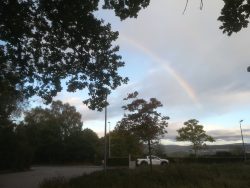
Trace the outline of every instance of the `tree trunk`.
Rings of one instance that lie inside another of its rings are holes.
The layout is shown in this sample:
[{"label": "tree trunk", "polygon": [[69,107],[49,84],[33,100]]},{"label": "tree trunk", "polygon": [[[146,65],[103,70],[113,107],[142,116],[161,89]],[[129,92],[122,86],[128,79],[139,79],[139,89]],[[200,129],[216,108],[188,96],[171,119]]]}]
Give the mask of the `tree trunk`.
[{"label": "tree trunk", "polygon": [[197,156],[198,148],[195,146],[194,146],[195,158],[197,158]]},{"label": "tree trunk", "polygon": [[151,144],[149,139],[148,142],[148,148],[150,161],[150,172],[152,172],[152,163],[151,150]]}]

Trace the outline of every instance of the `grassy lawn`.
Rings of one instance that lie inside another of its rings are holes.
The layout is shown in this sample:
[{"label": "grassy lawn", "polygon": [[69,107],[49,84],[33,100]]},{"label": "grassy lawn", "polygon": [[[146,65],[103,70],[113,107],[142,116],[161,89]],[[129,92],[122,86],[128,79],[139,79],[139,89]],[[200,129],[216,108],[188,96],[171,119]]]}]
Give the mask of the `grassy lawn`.
[{"label": "grassy lawn", "polygon": [[67,181],[61,178],[53,179],[44,181],[41,185],[41,188],[111,188],[161,188],[165,187],[168,188],[250,188],[250,165],[238,164],[213,164],[209,165],[201,164],[172,164],[164,168],[154,168],[152,174],[150,173],[148,168],[138,168],[134,170],[123,169],[109,170],[105,176],[103,172],[96,172],[92,174],[74,178],[69,181]]}]

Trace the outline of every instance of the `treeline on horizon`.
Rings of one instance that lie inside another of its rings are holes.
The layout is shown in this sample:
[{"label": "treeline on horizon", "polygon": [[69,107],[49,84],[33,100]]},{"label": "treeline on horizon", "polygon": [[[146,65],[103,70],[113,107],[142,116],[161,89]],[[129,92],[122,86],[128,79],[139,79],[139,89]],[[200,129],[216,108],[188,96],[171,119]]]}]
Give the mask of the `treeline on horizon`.
[{"label": "treeline on horizon", "polygon": [[[60,101],[54,101],[49,108],[36,107],[27,112],[25,112],[23,121],[14,124],[14,121],[10,121],[7,126],[0,126],[0,170],[8,169],[19,170],[28,169],[31,164],[65,164],[69,163],[96,164],[101,164],[104,152],[104,138],[99,138],[95,132],[87,128],[83,129],[83,124],[80,113],[76,111],[75,107],[65,104]],[[128,156],[129,152],[135,155],[141,155],[143,152],[143,146],[136,137],[123,130],[115,129],[112,133],[112,143],[111,147],[112,155],[118,157]]]},{"label": "treeline on horizon", "polygon": [[[24,116],[23,120],[18,122],[12,119],[1,121],[4,123],[0,128],[0,170],[12,169],[13,170],[22,170],[29,169],[32,164],[92,164],[101,165],[104,157],[104,137],[99,138],[97,134],[92,130],[88,128],[83,129],[83,124],[81,114],[77,112],[75,107],[68,104],[64,104],[60,101],[53,101],[49,108],[36,107],[28,111],[24,112]],[[160,157],[167,157],[165,151],[164,147],[158,143],[159,138],[158,131],[161,135],[165,133],[157,130],[156,137],[152,137],[150,151],[150,153],[148,151],[146,139],[150,136],[157,127],[157,122],[152,122],[152,130],[143,124],[137,124],[137,118],[134,123],[129,117],[135,117],[135,113],[130,115],[125,115],[117,124],[113,131],[107,135],[107,151],[112,151],[105,154],[110,158],[127,157],[130,153],[133,159],[140,157],[145,154],[154,154]],[[202,125],[199,125],[197,120],[192,119],[184,123],[184,127],[178,130],[179,135],[176,141],[186,141],[197,134],[202,136],[198,146],[191,142],[193,150],[196,150],[194,156],[190,153],[191,158],[183,159],[179,159],[178,156],[174,157],[168,157],[171,162],[183,162],[187,163],[197,161],[196,155],[199,150],[205,149],[205,141],[214,140],[208,135],[206,135]],[[130,105],[145,102],[145,107],[150,108],[149,103],[141,99],[137,99],[126,105],[132,109]],[[222,161],[225,159],[200,159],[200,162]],[[242,155],[242,149],[237,147],[236,156]],[[139,135],[147,133],[144,140]],[[196,134],[188,132],[195,129]],[[242,157],[239,159],[232,159],[240,162]],[[226,155],[230,157],[232,155],[227,152]],[[154,103],[159,101],[151,99]],[[136,114],[139,118],[144,116]],[[134,98],[133,94],[128,96]],[[111,140],[110,145],[108,142]],[[161,129],[165,129],[165,126]]]}]

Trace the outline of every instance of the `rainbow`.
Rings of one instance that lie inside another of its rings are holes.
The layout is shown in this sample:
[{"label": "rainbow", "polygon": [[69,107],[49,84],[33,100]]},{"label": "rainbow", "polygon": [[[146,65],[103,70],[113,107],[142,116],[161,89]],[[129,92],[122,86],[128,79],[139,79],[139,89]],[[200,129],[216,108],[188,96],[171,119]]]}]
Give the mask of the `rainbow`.
[{"label": "rainbow", "polygon": [[175,79],[179,85],[185,92],[194,103],[197,107],[201,107],[200,106],[198,99],[194,90],[190,84],[185,80],[183,79],[179,73],[170,66],[168,62],[153,52],[149,49],[139,43],[133,39],[130,38],[124,35],[120,34],[118,38],[141,51],[148,56],[154,60],[154,62],[161,66],[161,67]]}]

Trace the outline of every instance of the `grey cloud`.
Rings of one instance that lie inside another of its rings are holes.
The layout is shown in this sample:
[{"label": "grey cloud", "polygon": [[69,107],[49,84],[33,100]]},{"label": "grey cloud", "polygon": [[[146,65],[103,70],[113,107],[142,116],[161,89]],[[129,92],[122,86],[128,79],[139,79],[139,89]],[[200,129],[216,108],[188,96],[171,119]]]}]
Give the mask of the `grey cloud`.
[{"label": "grey cloud", "polygon": [[[80,98],[77,100],[79,101],[77,105],[73,103],[69,102],[71,104],[75,106],[76,106],[77,110],[82,114],[82,118],[84,122],[89,121],[96,121],[100,120],[103,121],[104,119],[104,111],[100,112],[98,111],[94,111],[89,109],[83,104],[81,104],[82,102]],[[107,114],[108,118],[111,118],[123,115],[123,112],[119,103],[120,102],[116,103],[115,101],[111,101],[113,102],[110,102],[110,106],[107,107]],[[85,107],[82,107],[83,106]]]},{"label": "grey cloud", "polygon": [[[145,73],[142,77],[137,80],[132,79],[129,85],[122,86],[116,90],[112,96],[109,109],[109,118],[122,116],[123,112],[121,108],[123,104],[122,99],[130,92],[137,90],[142,98],[157,97],[164,105],[164,112],[170,116],[171,120],[181,121],[180,118],[185,119],[192,117],[197,119],[213,117],[215,115],[231,112],[250,105],[249,97],[250,93],[250,84],[249,80],[250,74],[246,72],[246,67],[250,65],[249,59],[250,29],[248,28],[230,37],[224,36],[219,28],[220,23],[217,20],[224,1],[206,1],[203,11],[199,11],[199,1],[191,1],[185,15],[181,15],[186,1],[170,1],[154,0],[147,9],[141,11],[137,19],[129,19],[123,22],[111,24],[119,29],[120,33],[128,37],[166,61],[190,86],[195,91],[200,108],[192,101],[185,91],[178,83],[168,72],[164,71],[162,66],[156,63],[154,59],[146,53],[144,59],[148,58],[151,63],[151,71]],[[238,131],[220,130],[207,132],[218,139],[227,140],[237,140],[239,135]],[[83,115],[83,119],[86,121],[103,119],[103,113],[88,110],[87,108],[82,108],[80,98],[77,104]],[[137,52],[133,46],[126,41],[118,40],[122,54],[133,54],[127,57],[127,61],[133,58]],[[175,140],[176,130],[181,125],[175,125],[169,124],[168,132],[166,139]],[[133,61],[137,67],[144,67],[145,62],[137,62]],[[125,72],[131,71],[125,67]]]},{"label": "grey cloud", "polygon": [[[218,139],[226,141],[237,141],[241,140],[241,135],[240,130],[230,130],[222,129],[220,130],[212,130],[207,132],[208,134],[212,136],[216,139]],[[250,129],[244,129],[244,137],[249,137],[250,135]]]},{"label": "grey cloud", "polygon": [[[218,141],[225,141],[234,142],[241,141],[241,137],[240,130],[232,130],[223,129],[219,130],[213,130],[207,131],[207,134],[212,136]],[[168,128],[168,133],[162,138],[167,139],[173,141],[177,140],[176,139],[177,133],[175,128]],[[244,131],[244,135],[245,141],[250,135],[250,129],[245,129]]]},{"label": "grey cloud", "polygon": [[[234,142],[241,141],[241,136],[240,129],[214,129],[206,131],[207,134],[212,136],[213,137],[218,141],[225,141]],[[177,130],[182,127],[183,127],[183,122],[171,122],[171,119],[170,119],[168,128],[167,129],[168,133],[164,135],[163,139],[171,140],[172,141],[176,141],[176,136],[178,135]],[[243,135],[245,140],[248,140],[250,136],[250,129],[246,128],[247,129],[243,129]],[[203,128],[206,129],[206,127]]]},{"label": "grey cloud", "polygon": [[[219,23],[217,20],[223,2],[213,1],[207,2],[203,11],[197,11],[197,2],[192,2],[189,6],[188,12],[183,16],[180,12],[183,2],[153,1],[149,8],[142,13],[137,20],[130,20],[123,25],[122,33],[128,36],[153,52],[163,59],[178,72],[181,77],[189,83],[196,93],[201,104],[206,108],[215,110],[219,112],[226,111],[235,108],[238,104],[239,94],[250,91],[249,73],[246,72],[246,68],[249,64],[249,59],[248,46],[250,42],[249,33],[249,28],[231,37],[224,36],[219,29]],[[152,60],[152,67],[159,69],[155,73],[147,76],[139,85],[143,85],[142,95],[147,96],[155,95],[163,101],[170,107],[194,105],[183,90],[174,79],[169,76],[167,72],[162,71],[160,66]],[[240,96],[241,105],[250,103],[247,98],[243,100]],[[154,20],[162,20],[159,22]]]},{"label": "grey cloud", "polygon": [[[82,102],[84,99],[80,97],[79,92],[78,94],[68,93],[61,93],[54,99],[57,100],[61,100],[70,104],[71,105],[75,106],[77,110],[81,113],[83,121],[85,122],[90,121],[99,121],[97,120],[103,121],[104,119],[104,111],[100,112],[99,111],[91,110],[85,105]],[[122,117],[124,113],[123,109],[121,108],[123,104],[123,100],[129,92],[133,92],[135,87],[139,88],[137,84],[138,83],[134,84],[129,84],[118,88],[115,93],[110,95],[108,98],[109,105],[107,108],[107,115],[109,119],[120,117]]]}]

